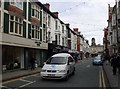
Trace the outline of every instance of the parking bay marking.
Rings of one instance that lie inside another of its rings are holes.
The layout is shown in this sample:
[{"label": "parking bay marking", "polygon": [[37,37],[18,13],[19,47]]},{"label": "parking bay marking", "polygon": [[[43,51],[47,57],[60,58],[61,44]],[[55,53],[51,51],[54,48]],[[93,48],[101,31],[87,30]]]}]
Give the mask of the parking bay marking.
[{"label": "parking bay marking", "polygon": [[[34,82],[30,82],[26,84],[19,86],[19,88],[21,88],[29,85],[36,82],[37,81],[32,81]],[[18,89],[17,87],[16,89]]]},{"label": "parking bay marking", "polygon": [[26,78],[33,77],[34,75],[34,77],[38,74],[34,74],[26,76],[25,76],[18,78],[10,80],[9,80],[1,83],[4,84],[5,84],[13,82]]},{"label": "parking bay marking", "polygon": [[24,80],[25,79],[20,79],[20,81],[26,82],[30,82],[32,81]]}]

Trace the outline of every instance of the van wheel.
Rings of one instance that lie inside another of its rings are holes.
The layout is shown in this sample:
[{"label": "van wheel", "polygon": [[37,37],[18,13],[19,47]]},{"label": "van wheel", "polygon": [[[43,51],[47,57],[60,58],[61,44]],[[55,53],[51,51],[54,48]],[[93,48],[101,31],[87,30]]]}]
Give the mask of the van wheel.
[{"label": "van wheel", "polygon": [[65,76],[65,80],[66,82],[69,78],[69,72],[68,70],[66,77]]}]

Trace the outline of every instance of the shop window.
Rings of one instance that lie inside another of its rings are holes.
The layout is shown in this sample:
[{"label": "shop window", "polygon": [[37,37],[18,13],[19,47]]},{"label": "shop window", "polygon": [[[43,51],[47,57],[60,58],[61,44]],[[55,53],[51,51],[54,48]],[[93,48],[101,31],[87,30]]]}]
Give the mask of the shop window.
[{"label": "shop window", "polygon": [[20,54],[21,56],[21,51],[20,50],[22,49],[15,47],[7,46],[3,46],[2,55],[2,59],[3,71],[8,70],[12,70],[18,68],[20,68],[21,58]]}]

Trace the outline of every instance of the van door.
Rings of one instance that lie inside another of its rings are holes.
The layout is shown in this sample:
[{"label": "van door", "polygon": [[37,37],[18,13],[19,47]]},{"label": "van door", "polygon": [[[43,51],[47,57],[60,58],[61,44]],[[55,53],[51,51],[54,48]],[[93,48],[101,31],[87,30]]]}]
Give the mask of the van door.
[{"label": "van door", "polygon": [[70,73],[72,73],[74,69],[74,61],[72,57],[71,56],[69,57],[68,58],[70,69]]}]

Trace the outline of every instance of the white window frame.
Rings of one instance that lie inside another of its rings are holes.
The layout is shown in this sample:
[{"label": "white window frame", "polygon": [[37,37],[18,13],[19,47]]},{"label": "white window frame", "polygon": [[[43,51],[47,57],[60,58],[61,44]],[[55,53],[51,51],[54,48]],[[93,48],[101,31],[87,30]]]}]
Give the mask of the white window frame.
[{"label": "white window frame", "polygon": [[[31,16],[35,18],[40,19],[40,13],[41,9],[39,8],[42,8],[37,5],[33,4],[32,3],[31,10]],[[34,10],[34,16],[32,16],[32,12],[33,14],[32,10]],[[39,14],[38,15],[38,13],[39,13]]]},{"label": "white window frame", "polygon": [[[9,15],[9,29],[9,33],[12,34],[20,36],[23,36],[23,20],[20,18],[19,17],[15,16],[13,16],[13,20],[11,20],[11,16],[13,15]],[[15,32],[15,28],[16,30],[15,26],[16,22],[18,25],[18,30],[16,34]],[[13,23],[13,32],[10,31],[11,30],[10,27],[11,29],[10,25],[12,21]],[[19,34],[20,30],[19,29],[20,24],[21,26],[21,34]],[[15,19],[17,17],[18,19],[18,23]],[[20,19],[22,20],[22,23],[20,23]]]},{"label": "white window frame", "polygon": [[[40,26],[35,26],[37,25],[31,25],[31,39],[40,40]],[[32,33],[34,30],[34,36],[33,38]],[[35,27],[33,28],[32,26],[33,26]],[[36,29],[36,27],[37,27],[37,28]],[[38,36],[38,34],[39,34],[39,35]],[[36,37],[36,35],[37,35],[37,36]]]}]

